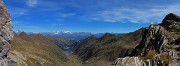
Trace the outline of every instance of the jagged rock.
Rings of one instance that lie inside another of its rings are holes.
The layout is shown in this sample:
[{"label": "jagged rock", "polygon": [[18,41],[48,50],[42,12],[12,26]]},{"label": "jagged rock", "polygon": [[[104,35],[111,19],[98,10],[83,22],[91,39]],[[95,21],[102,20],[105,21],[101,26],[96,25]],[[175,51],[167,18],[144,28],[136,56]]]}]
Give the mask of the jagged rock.
[{"label": "jagged rock", "polygon": [[7,58],[7,53],[9,52],[11,41],[13,38],[12,24],[10,15],[3,2],[1,1],[3,0],[0,0],[0,66],[8,66],[10,60]]},{"label": "jagged rock", "polygon": [[117,61],[113,62],[114,63],[110,66],[165,66],[167,65],[163,64],[163,62],[155,58],[156,59],[154,59],[141,60],[141,58],[137,57],[126,57],[124,58],[119,58],[115,60]]},{"label": "jagged rock", "polygon": [[141,60],[137,57],[127,57],[123,58],[120,58],[116,59],[116,61],[111,65],[114,66],[128,66],[126,65],[131,66],[142,66],[143,64],[142,60]]},{"label": "jagged rock", "polygon": [[168,31],[175,32],[179,32],[180,30],[180,17],[172,13],[169,14],[165,17],[160,25],[161,25],[167,29]]},{"label": "jagged rock", "polygon": [[166,37],[167,33],[166,29],[164,29],[164,27],[157,25],[152,24],[152,26],[151,24],[148,30],[149,31],[144,32],[146,33],[143,37],[141,42],[140,43],[134,50],[132,53],[132,56],[138,56],[136,55],[145,56],[148,52],[149,50],[154,49],[156,50],[156,52],[160,53],[160,49],[161,50],[163,45],[166,44],[167,44],[168,41]]},{"label": "jagged rock", "polygon": [[[159,54],[165,52],[169,52],[167,51],[172,50],[176,48],[179,48],[179,40],[180,42],[179,38],[180,36],[179,31],[180,33],[179,28],[172,28],[168,26],[175,24],[173,23],[180,23],[179,20],[180,22],[180,17],[175,15],[171,13],[169,14],[164,18],[162,23],[159,25],[153,25],[155,24],[150,25],[149,30],[148,28],[146,33],[145,31],[145,34],[142,39],[142,40],[138,46],[136,47],[132,53],[132,56],[138,56],[138,55],[142,56],[146,56],[148,52],[148,51],[153,49],[156,50],[157,53]],[[176,26],[180,27],[180,25],[177,24]],[[171,22],[170,22],[167,20],[171,20]]]},{"label": "jagged rock", "polygon": [[[133,66],[132,64],[138,64],[140,66],[180,66],[180,43],[180,17],[172,13],[170,13],[164,18],[161,24],[157,25],[154,24],[150,25],[150,27],[145,30],[143,37],[141,41],[138,46],[135,47],[135,48],[130,55],[126,55],[128,56],[132,56],[130,57],[121,58],[121,59],[115,62],[119,62],[114,65],[116,66],[120,65],[121,66],[126,66],[126,65],[127,64],[127,66]],[[146,59],[145,60],[137,59],[137,57],[142,58]],[[135,62],[134,60],[141,62],[139,63]],[[123,63],[125,62],[129,62],[127,63]],[[152,51],[153,50],[155,51]]]},{"label": "jagged rock", "polygon": [[169,56],[170,56],[172,60],[171,59],[171,63],[169,63],[169,66],[179,66],[180,64],[180,60],[179,62],[180,58],[180,52],[178,51],[173,50],[169,51]]}]

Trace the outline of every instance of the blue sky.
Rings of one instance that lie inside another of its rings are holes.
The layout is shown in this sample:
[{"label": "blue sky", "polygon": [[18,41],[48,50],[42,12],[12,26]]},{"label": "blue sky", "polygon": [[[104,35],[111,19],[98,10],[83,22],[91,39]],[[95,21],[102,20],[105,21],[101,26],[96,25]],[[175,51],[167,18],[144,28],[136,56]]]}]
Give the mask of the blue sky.
[{"label": "blue sky", "polygon": [[61,31],[82,32],[87,32],[98,33],[107,32],[124,33],[131,32],[138,29],[142,27],[148,27],[150,23],[160,23],[165,16],[169,13],[174,13],[178,15],[180,15],[180,1],[176,0],[4,0],[5,3],[12,16],[13,28],[15,30],[19,30],[29,32],[44,32]]}]

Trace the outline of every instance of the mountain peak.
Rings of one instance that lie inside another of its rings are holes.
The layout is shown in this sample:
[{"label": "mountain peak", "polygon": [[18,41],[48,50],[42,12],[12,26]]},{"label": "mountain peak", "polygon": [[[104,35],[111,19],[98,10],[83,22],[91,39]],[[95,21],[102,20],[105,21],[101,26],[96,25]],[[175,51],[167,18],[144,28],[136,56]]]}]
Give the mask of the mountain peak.
[{"label": "mountain peak", "polygon": [[177,16],[177,15],[173,13],[170,13],[166,15],[166,17],[169,16]]},{"label": "mountain peak", "polygon": [[166,17],[165,17],[160,25],[167,29],[169,31],[173,32],[180,31],[180,17],[172,13],[168,13],[170,14],[166,15]]},{"label": "mountain peak", "polygon": [[166,20],[174,20],[179,22],[180,21],[180,17],[173,13],[169,13],[168,16],[167,14],[163,21]]},{"label": "mountain peak", "polygon": [[102,36],[105,37],[116,36],[114,34],[106,33]]}]

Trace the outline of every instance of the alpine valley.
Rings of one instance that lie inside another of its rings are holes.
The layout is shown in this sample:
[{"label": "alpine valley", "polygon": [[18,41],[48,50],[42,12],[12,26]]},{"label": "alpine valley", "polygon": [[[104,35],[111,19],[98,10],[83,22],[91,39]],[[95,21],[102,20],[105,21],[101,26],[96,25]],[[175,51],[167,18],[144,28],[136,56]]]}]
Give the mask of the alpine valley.
[{"label": "alpine valley", "polygon": [[0,0],[0,66],[180,66],[180,17],[172,13],[167,14],[160,24],[149,24],[149,27],[140,28],[134,32],[124,33],[99,33],[95,34],[88,32],[72,32],[68,31],[46,32],[42,32],[38,33],[18,31],[13,31],[12,29],[13,27],[10,14],[2,0]]}]

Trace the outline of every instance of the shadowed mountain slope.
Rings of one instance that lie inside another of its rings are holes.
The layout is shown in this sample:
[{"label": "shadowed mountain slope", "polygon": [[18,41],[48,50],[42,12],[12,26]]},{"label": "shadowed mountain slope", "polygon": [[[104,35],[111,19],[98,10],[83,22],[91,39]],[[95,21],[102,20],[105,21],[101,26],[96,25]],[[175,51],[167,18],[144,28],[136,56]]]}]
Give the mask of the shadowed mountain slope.
[{"label": "shadowed mountain slope", "polygon": [[134,32],[133,32],[123,35],[116,35],[107,33],[100,38],[96,38],[95,36],[91,36],[83,40],[81,40],[73,44],[73,50],[74,54],[76,54],[79,58],[81,60],[85,63],[97,63],[103,61],[104,61],[104,64],[109,64],[105,62],[111,62],[117,58],[119,57],[123,57],[126,53],[127,56],[132,50],[140,41],[142,37],[143,31],[144,33],[145,28],[142,28],[138,30]]}]

